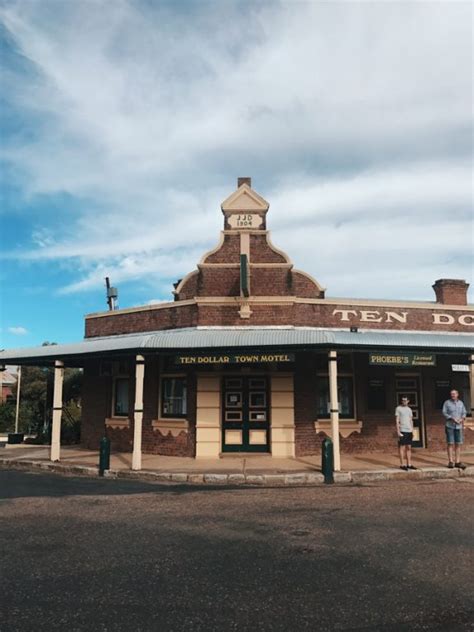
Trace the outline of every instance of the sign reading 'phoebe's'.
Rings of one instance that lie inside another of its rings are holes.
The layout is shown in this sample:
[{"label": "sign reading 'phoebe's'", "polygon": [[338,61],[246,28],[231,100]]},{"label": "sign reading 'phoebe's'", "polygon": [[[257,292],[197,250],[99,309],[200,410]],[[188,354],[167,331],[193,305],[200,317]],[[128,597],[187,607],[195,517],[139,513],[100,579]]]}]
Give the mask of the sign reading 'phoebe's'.
[{"label": "sign reading 'phoebe's'", "polygon": [[218,364],[249,364],[275,362],[294,362],[295,358],[294,354],[285,354],[271,353],[263,354],[260,353],[256,354],[240,354],[232,355],[228,354],[199,356],[175,356],[175,363],[179,365],[195,365]]},{"label": "sign reading 'phoebe's'", "polygon": [[419,354],[409,353],[405,354],[399,353],[371,353],[369,356],[369,363],[373,365],[400,366],[436,366],[436,356],[429,354]]}]

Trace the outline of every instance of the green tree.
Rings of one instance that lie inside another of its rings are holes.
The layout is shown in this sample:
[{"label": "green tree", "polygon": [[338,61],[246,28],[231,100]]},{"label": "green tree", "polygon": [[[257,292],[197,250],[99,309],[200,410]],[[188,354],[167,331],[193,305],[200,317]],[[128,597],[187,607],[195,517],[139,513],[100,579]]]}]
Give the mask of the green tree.
[{"label": "green tree", "polygon": [[[53,402],[54,372],[54,367],[38,367],[22,366],[20,392],[19,431],[37,435],[38,442],[49,442]],[[80,434],[81,404],[82,369],[66,368],[64,372],[63,393],[63,405],[62,436],[65,442],[78,442]],[[16,385],[13,389],[14,398],[10,401],[0,405],[0,432],[13,432],[15,423],[16,395]]]},{"label": "green tree", "polygon": [[7,401],[0,404],[0,432],[10,432],[14,429],[15,415],[15,403],[12,401]]}]

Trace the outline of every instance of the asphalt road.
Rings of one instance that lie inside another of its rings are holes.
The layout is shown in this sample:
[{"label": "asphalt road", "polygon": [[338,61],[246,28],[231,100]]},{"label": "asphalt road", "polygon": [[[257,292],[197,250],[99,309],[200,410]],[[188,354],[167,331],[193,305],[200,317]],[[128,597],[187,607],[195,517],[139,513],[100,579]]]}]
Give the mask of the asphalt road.
[{"label": "asphalt road", "polygon": [[340,631],[474,631],[473,537],[474,533],[474,479],[413,482],[391,482],[360,486],[328,486],[309,488],[221,488],[170,486],[123,481],[65,478],[53,475],[0,471],[0,628],[2,632],[34,630],[141,631],[287,630]]}]

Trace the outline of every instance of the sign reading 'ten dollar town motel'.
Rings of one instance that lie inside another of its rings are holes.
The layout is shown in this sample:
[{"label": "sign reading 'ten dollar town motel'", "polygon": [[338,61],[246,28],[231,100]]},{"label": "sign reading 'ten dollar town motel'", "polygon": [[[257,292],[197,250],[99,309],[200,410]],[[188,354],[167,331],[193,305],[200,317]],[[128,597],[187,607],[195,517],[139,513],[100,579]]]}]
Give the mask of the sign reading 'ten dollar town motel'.
[{"label": "sign reading 'ten dollar town motel'", "polygon": [[280,353],[259,353],[255,354],[215,354],[217,355],[187,356],[181,355],[175,357],[175,364],[180,365],[190,365],[227,364],[249,364],[275,362],[294,362],[295,358],[294,354]]},{"label": "sign reading 'ten dollar town motel'", "polygon": [[369,356],[369,364],[374,365],[397,366],[436,366],[436,356],[431,354],[422,354],[408,353],[404,354],[400,353],[371,353]]}]

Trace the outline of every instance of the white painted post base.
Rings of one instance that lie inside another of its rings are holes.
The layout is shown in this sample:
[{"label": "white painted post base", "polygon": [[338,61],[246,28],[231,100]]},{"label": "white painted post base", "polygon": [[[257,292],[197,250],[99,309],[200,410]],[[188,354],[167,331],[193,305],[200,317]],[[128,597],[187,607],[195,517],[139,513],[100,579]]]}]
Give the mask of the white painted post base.
[{"label": "white painted post base", "polygon": [[132,460],[132,470],[141,470],[142,466],[142,432],[143,410],[143,401],[144,379],[145,361],[143,356],[137,354],[136,359],[135,386],[134,421],[134,434]]},{"label": "white painted post base", "polygon": [[339,434],[339,407],[338,396],[337,373],[337,351],[330,351],[329,353],[328,360],[330,407],[331,432],[333,445],[334,461],[334,470],[339,472],[341,468]]},{"label": "white painted post base", "polygon": [[62,395],[64,371],[64,363],[56,359],[55,363],[54,380],[53,404],[52,427],[50,458],[51,461],[60,461],[60,442],[61,428],[62,406]]}]

